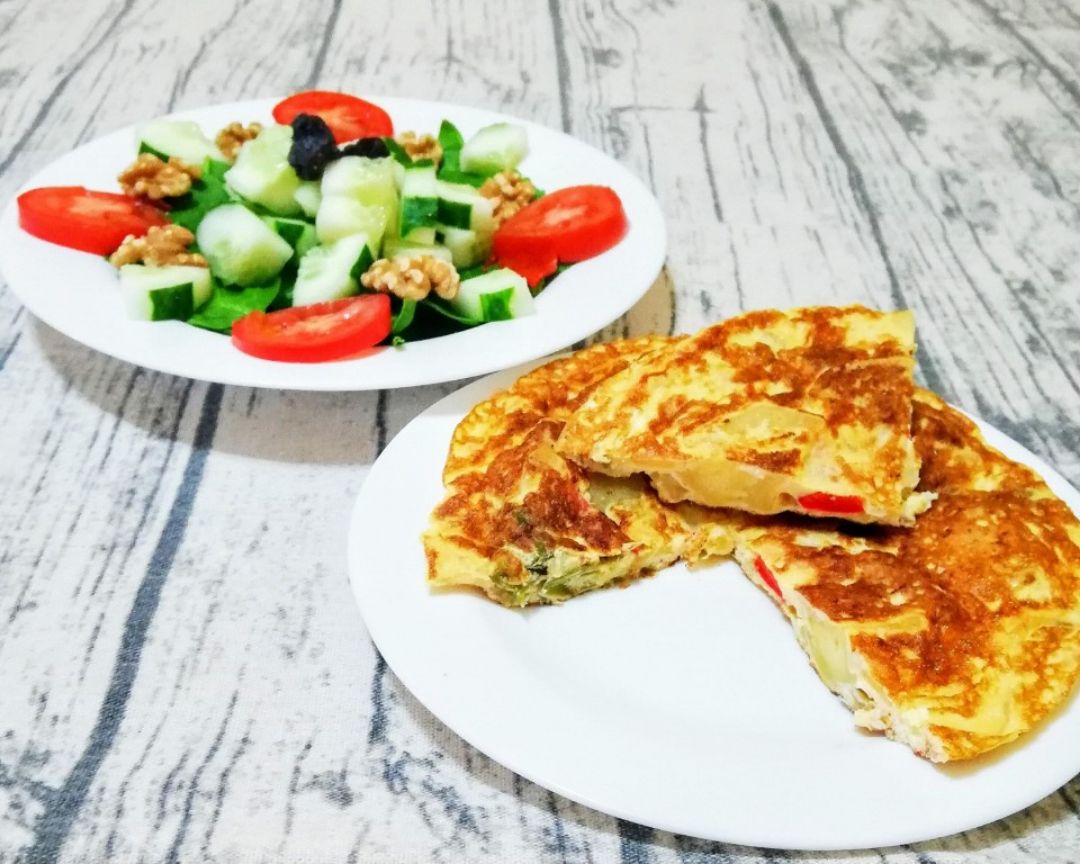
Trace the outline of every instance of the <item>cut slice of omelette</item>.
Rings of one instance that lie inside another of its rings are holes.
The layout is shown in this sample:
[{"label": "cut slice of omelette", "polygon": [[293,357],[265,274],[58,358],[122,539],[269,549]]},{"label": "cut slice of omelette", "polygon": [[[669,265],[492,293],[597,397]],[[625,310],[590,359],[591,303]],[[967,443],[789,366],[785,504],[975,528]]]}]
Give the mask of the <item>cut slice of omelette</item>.
[{"label": "cut slice of omelette", "polygon": [[911,529],[864,527],[791,516],[769,518],[736,515],[736,556],[744,571],[780,605],[821,678],[854,712],[857,725],[884,732],[935,762],[969,758],[1009,742],[1032,728],[1067,698],[1080,672],[1080,522],[1035,473],[986,445],[974,424],[928,392],[917,391],[914,412],[915,443],[922,460],[922,486],[938,494],[933,506]]},{"label": "cut slice of omelette", "polygon": [[854,521],[909,526],[932,498],[916,492],[920,465],[910,437],[914,328],[911,312],[883,312],[852,306],[756,311],[727,320],[649,354],[601,384],[568,421],[558,441],[559,452],[587,468],[615,476],[647,473],[662,499],[734,508],[765,515],[785,511],[837,516]]},{"label": "cut slice of omelette", "polygon": [[685,557],[731,554],[732,543],[728,525],[700,517],[697,508],[666,506],[642,478],[615,479],[591,474],[560,456],[554,446],[567,416],[602,380],[624,368],[629,361],[672,343],[671,338],[654,336],[594,346],[543,366],[522,377],[512,387],[477,405],[455,429],[444,471],[445,497],[435,510],[423,538],[431,586],[474,586],[507,607],[557,602],[589,590],[649,573]]}]

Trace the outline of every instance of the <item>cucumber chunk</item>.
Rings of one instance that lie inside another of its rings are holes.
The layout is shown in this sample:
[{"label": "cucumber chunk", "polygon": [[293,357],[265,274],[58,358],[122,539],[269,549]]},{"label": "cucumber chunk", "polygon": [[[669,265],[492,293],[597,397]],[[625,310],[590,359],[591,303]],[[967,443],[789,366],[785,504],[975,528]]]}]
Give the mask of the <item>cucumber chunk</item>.
[{"label": "cucumber chunk", "polygon": [[395,238],[387,238],[384,245],[383,254],[385,258],[392,258],[406,256],[416,256],[429,255],[453,263],[452,251],[443,245],[412,242]]},{"label": "cucumber chunk", "polygon": [[208,213],[198,225],[196,236],[198,246],[209,262],[211,271],[225,283],[246,286],[264,284],[273,279],[293,255],[293,247],[259,217],[241,204],[226,204],[218,207]]},{"label": "cucumber chunk", "polygon": [[490,175],[515,168],[528,153],[527,134],[523,127],[507,123],[496,123],[482,128],[465,143],[460,153],[460,166],[462,171]]},{"label": "cucumber chunk", "polygon": [[439,182],[438,222],[443,226],[471,230],[481,234],[492,235],[495,229],[494,209],[495,200],[482,195],[474,187],[463,184]]},{"label": "cucumber chunk", "polygon": [[207,158],[216,161],[224,161],[224,157],[220,150],[203,132],[197,123],[190,121],[161,119],[147,123],[138,130],[139,152],[150,152],[166,160],[172,155],[191,165],[200,167]]},{"label": "cucumber chunk", "polygon": [[388,232],[384,245],[392,239],[397,242],[402,242],[414,245],[434,245],[438,242],[436,225],[425,227],[415,228],[403,237],[394,232]]},{"label": "cucumber chunk", "polygon": [[224,176],[229,187],[247,201],[259,205],[276,214],[289,216],[301,213],[301,206],[294,197],[302,182],[288,162],[288,156],[292,140],[292,130],[290,126],[273,125],[267,127],[254,139],[245,143],[240,149],[233,167]]},{"label": "cucumber chunk", "polygon": [[414,228],[434,226],[438,222],[439,183],[436,178],[436,171],[433,163],[426,161],[412,164],[406,167],[401,192],[401,209],[399,223],[399,235],[403,237],[408,235]]},{"label": "cucumber chunk", "polygon": [[455,310],[466,317],[486,321],[505,320],[531,314],[535,312],[535,303],[524,278],[508,268],[500,268],[469,279],[462,280],[457,295],[451,303]]},{"label": "cucumber chunk", "polygon": [[302,220],[285,217],[267,216],[262,220],[293,248],[295,256],[298,260],[318,243],[315,228],[309,223]]},{"label": "cucumber chunk", "polygon": [[383,236],[396,223],[398,212],[398,195],[394,161],[390,158],[372,158],[348,155],[331,163],[324,173],[321,186],[323,199],[316,217],[316,226],[320,242],[329,243],[351,234],[366,233],[373,251],[378,252]]},{"label": "cucumber chunk", "polygon": [[321,191],[323,196],[342,195],[352,198],[363,204],[389,206],[395,203],[397,198],[394,163],[390,158],[371,158],[356,156],[346,156],[334,161],[326,168],[321,181]]},{"label": "cucumber chunk", "polygon": [[305,216],[309,218],[315,218],[321,201],[322,195],[319,181],[302,181],[293,196]]},{"label": "cucumber chunk", "polygon": [[354,198],[338,194],[324,196],[316,218],[316,232],[320,243],[332,243],[346,236],[361,233],[367,235],[375,252],[380,248],[392,214],[396,209],[377,204],[366,204]]},{"label": "cucumber chunk", "polygon": [[296,282],[293,289],[293,306],[301,306],[337,299],[355,294],[359,291],[359,278],[375,260],[367,237],[362,234],[354,234],[343,238],[330,245],[313,247],[300,261]]},{"label": "cucumber chunk", "polygon": [[212,287],[211,272],[204,267],[174,265],[166,266],[154,266],[139,264],[131,264],[120,267],[120,286],[126,313],[133,319],[150,321],[165,320],[186,320],[210,298]]},{"label": "cucumber chunk", "polygon": [[473,211],[475,206],[479,206],[482,213],[486,211],[482,202],[490,202],[473,187],[467,185],[440,181],[438,185],[439,197],[437,217],[440,224],[463,229],[472,229]]},{"label": "cucumber chunk", "polygon": [[486,260],[490,252],[491,244],[490,237],[479,234],[475,231],[447,226],[440,226],[438,233],[442,244],[449,250],[453,264],[459,270],[475,266]]}]

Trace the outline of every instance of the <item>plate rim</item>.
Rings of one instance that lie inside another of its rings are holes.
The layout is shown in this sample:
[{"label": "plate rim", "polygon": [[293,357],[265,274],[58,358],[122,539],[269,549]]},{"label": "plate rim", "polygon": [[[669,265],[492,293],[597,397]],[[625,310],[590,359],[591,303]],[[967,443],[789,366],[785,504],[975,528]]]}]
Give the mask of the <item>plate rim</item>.
[{"label": "plate rim", "polygon": [[[0,213],[0,275],[15,298],[34,318],[76,343],[117,360],[154,371],[205,382],[288,391],[355,392],[409,388],[458,381],[508,368],[499,351],[503,343],[532,346],[510,357],[509,366],[524,363],[557,352],[613,323],[632,309],[649,292],[666,267],[669,233],[665,213],[655,194],[637,174],[613,156],[590,143],[542,123],[477,106],[419,98],[364,93],[364,97],[387,105],[389,111],[425,111],[453,117],[457,111],[483,118],[483,122],[512,122],[535,128],[575,148],[583,148],[605,163],[610,179],[641,200],[628,215],[647,229],[645,256],[626,246],[617,261],[626,259],[641,276],[630,290],[616,293],[620,299],[583,318],[570,314],[544,322],[541,315],[521,320],[521,328],[533,333],[539,325],[554,336],[544,339],[526,339],[498,336],[482,329],[490,338],[479,338],[471,330],[417,343],[443,342],[443,347],[430,349],[437,360],[449,352],[469,360],[455,360],[448,375],[443,363],[414,361],[408,366],[394,364],[372,376],[363,374],[363,358],[320,364],[288,364],[242,356],[235,366],[194,375],[140,345],[110,344],[111,329],[90,340],[69,334],[69,324],[34,297],[30,278],[11,279],[24,266],[16,263],[20,243],[30,238],[50,252],[75,252],[24,234],[18,224],[17,197],[28,189],[51,184],[46,178],[63,162],[109,138],[132,137],[140,124],[162,118],[195,119],[214,111],[270,113],[270,109],[281,97],[271,96],[185,108],[115,128],[58,155],[19,184]],[[156,327],[171,327],[175,333],[184,332],[185,347],[193,353],[220,335],[202,331],[189,334],[176,328],[198,329],[180,322],[153,322]],[[345,382],[302,369],[333,368],[356,363],[355,379]],[[560,283],[567,289],[582,277],[572,270],[553,279],[544,293]],[[574,266],[587,268],[585,278],[594,262],[604,268],[602,255]],[[125,320],[118,304],[114,314],[118,325],[144,323]],[[79,252],[89,264],[96,256]],[[484,327],[500,327],[501,321]],[[395,350],[386,346],[380,353]]]},{"label": "plate rim", "polygon": [[[467,397],[472,405],[546,361],[536,360],[486,376],[451,392],[411,419],[391,440],[365,474],[349,516],[346,565],[350,587],[359,612],[374,647],[403,686],[438,721],[477,751],[536,785],[596,811],[658,830],[714,842],[760,848],[808,852],[858,851],[891,848],[940,839],[993,824],[1034,805],[1056,792],[1080,771],[1080,755],[1075,766],[1045,773],[1048,779],[1035,790],[1000,796],[1000,806],[988,809],[989,815],[976,821],[943,819],[929,832],[913,830],[899,833],[881,832],[881,840],[858,845],[818,843],[771,844],[767,838],[751,834],[702,832],[670,819],[654,819],[621,806],[614,807],[565,784],[541,778],[513,755],[479,743],[461,729],[459,718],[434,709],[429,702],[431,694],[414,689],[412,671],[401,672],[392,649],[388,653],[383,648],[393,640],[382,640],[383,622],[372,623],[364,597],[368,586],[360,563],[365,495],[371,476],[385,455],[407,438],[406,432],[432,415],[446,414],[445,403]],[[1075,513],[1080,505],[1080,494],[1063,475],[1024,445],[982,419],[955,408],[975,423],[989,445],[1000,451],[1002,442],[1022,456],[1021,462],[1036,471],[1045,482]],[[1080,723],[1080,684],[1051,716],[1043,720],[1029,735],[1038,735],[1047,725],[1064,718],[1067,713],[1075,712]],[[464,415],[455,408],[450,414],[455,426]],[[1061,765],[1071,765],[1070,760],[1061,760]],[[857,728],[852,724],[851,733],[857,735]]]}]

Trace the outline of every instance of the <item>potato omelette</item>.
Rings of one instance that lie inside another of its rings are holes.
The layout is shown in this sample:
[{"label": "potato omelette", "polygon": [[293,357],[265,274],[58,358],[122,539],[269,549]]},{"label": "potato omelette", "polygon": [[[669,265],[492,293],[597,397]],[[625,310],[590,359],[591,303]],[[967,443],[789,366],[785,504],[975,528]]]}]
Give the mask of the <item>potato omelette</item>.
[{"label": "potato omelette", "polygon": [[[621,583],[681,561],[733,554],[746,574],[778,603],[820,677],[854,712],[856,725],[887,734],[934,763],[971,758],[1018,738],[1065,702],[1080,675],[1080,521],[1034,472],[991,448],[967,417],[911,383],[912,324],[909,315],[848,308],[748,314],[689,338],[649,337],[598,345],[541,366],[474,408],[455,429],[443,476],[446,494],[423,537],[432,586],[472,586],[506,607],[558,602],[594,588]],[[835,497],[858,496],[865,509],[828,518],[826,507],[797,506],[803,512],[759,513],[800,500],[808,488]],[[739,510],[663,500],[725,488]],[[764,456],[796,449],[795,465]],[[871,516],[889,524],[857,524]]]},{"label": "potato omelette", "polygon": [[910,312],[881,312],[858,306],[756,311],[730,319],[644,356],[598,386],[569,419],[557,443],[559,453],[590,469],[615,476],[646,473],[662,499],[769,514],[785,511],[837,516],[854,521],[907,526],[930,505],[930,496],[915,492],[920,468],[910,435],[914,353],[914,321]]}]

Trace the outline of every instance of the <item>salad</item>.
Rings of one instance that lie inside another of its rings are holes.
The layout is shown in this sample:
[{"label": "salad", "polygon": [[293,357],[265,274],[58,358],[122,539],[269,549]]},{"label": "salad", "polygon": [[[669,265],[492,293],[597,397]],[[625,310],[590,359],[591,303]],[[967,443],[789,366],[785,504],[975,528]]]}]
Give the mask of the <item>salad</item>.
[{"label": "salad", "polygon": [[38,238],[106,257],[117,267],[122,304],[131,318],[149,321],[176,320],[230,336],[235,347],[253,356],[280,361],[313,362],[354,357],[379,344],[397,345],[534,313],[534,298],[559,270],[616,245],[628,228],[619,196],[606,186],[574,186],[544,193],[517,169],[529,150],[525,128],[511,123],[490,124],[466,139],[448,118],[434,134],[395,131],[391,117],[375,104],[341,92],[307,91],[288,97],[273,108],[273,124],[231,122],[212,139],[193,121],[159,119],[139,129],[137,158],[118,177],[123,193],[88,190],[82,187],[45,187],[24,192],[18,199],[20,227]]}]

